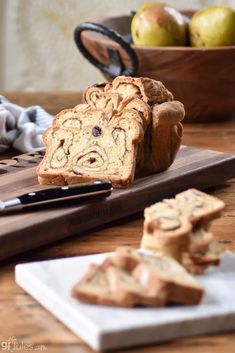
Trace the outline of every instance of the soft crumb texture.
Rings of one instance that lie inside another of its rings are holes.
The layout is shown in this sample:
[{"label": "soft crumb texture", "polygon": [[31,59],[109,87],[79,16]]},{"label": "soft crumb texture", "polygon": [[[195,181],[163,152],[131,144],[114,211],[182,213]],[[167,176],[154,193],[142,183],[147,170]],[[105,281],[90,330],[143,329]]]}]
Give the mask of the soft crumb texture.
[{"label": "soft crumb texture", "polygon": [[113,115],[101,110],[94,109],[84,105],[82,108],[64,111],[58,115],[53,124],[52,128],[48,130],[44,136],[44,140],[46,145],[46,154],[43,161],[40,165],[38,171],[39,176],[45,180],[45,183],[57,181],[60,176],[62,184],[71,184],[89,180],[100,179],[108,179],[112,181],[115,186],[119,186],[126,185],[132,182],[134,177],[138,145],[143,139],[143,130],[142,125],[138,120],[140,115],[133,109],[127,109],[119,113]]}]

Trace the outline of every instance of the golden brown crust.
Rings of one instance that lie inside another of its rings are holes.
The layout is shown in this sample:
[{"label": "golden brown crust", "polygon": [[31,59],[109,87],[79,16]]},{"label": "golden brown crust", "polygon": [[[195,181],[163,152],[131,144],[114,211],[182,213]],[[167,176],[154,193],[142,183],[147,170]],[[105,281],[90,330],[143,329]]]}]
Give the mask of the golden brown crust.
[{"label": "golden brown crust", "polygon": [[158,103],[158,104],[169,101],[173,100],[173,96],[171,92],[168,91],[162,82],[158,81],[145,77],[133,78],[135,77],[117,76],[113,81],[111,86],[105,87],[105,91],[117,92],[125,97],[131,96],[135,96],[141,98],[145,102],[151,105]]},{"label": "golden brown crust", "polygon": [[181,122],[185,116],[185,112],[183,104],[177,101],[170,102],[166,102],[158,105],[154,105],[152,109],[152,118],[151,141],[151,147],[150,158],[145,158],[146,164],[146,169],[152,172],[157,172],[165,170],[172,164],[180,147],[181,143],[183,128]]},{"label": "golden brown crust", "polygon": [[99,83],[89,86],[84,90],[83,95],[82,101],[86,104],[90,104],[91,100],[93,102],[96,98],[96,94],[99,96],[100,93],[105,91],[104,90],[104,89],[107,84],[107,82],[102,82],[100,83]]}]

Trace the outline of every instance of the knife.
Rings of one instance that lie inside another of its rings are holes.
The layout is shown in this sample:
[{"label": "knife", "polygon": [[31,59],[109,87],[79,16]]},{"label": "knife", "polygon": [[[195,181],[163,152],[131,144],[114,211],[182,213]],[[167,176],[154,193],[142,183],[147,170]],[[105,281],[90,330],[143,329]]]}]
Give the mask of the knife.
[{"label": "knife", "polygon": [[55,202],[64,200],[77,199],[83,199],[87,197],[107,197],[111,195],[113,189],[111,181],[94,181],[88,183],[78,184],[71,186],[65,186],[46,189],[27,193],[10,199],[0,200],[0,213],[12,210],[19,210],[27,207],[31,207]]}]

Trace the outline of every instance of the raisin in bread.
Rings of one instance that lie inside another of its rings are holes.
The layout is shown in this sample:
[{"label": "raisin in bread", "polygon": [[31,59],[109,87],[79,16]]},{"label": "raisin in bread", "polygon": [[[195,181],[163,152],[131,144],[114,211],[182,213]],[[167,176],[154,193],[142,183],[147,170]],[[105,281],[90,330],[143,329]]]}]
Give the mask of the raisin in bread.
[{"label": "raisin in bread", "polygon": [[83,104],[71,109],[66,110],[57,115],[50,129],[48,129],[44,135],[44,142],[46,146],[46,154],[38,169],[39,182],[42,184],[53,184],[57,185],[72,184],[96,179],[110,179],[115,187],[119,187],[131,184],[134,178],[137,156],[140,144],[144,137],[142,120],[142,116],[133,108],[128,108],[118,112],[114,110],[106,111],[102,109],[93,108],[86,104]]},{"label": "raisin in bread", "polygon": [[190,189],[179,194],[173,199],[167,199],[153,205],[145,210],[145,218],[143,230],[143,235],[141,243],[141,248],[172,257],[184,264],[186,268],[194,272],[194,264],[197,274],[200,270],[197,269],[201,263],[203,269],[211,265],[218,264],[223,250],[216,251],[216,246],[212,246],[214,239],[213,235],[208,230],[210,221],[219,217],[224,207],[224,203],[220,200],[195,189]]}]

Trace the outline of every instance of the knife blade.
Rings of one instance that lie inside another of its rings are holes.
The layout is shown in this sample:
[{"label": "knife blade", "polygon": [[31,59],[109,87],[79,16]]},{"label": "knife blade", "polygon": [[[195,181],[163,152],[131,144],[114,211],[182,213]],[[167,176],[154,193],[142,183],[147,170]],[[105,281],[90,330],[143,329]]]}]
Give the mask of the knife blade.
[{"label": "knife blade", "polygon": [[111,181],[93,181],[93,182],[78,184],[70,186],[55,187],[27,193],[16,197],[3,200],[0,200],[0,213],[12,210],[19,210],[23,209],[27,207],[31,207],[50,203],[54,203],[58,201],[76,199],[81,199],[93,197],[107,197],[111,195],[113,189]]}]

